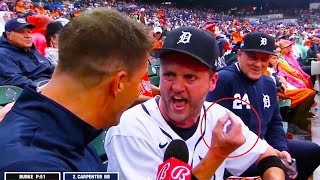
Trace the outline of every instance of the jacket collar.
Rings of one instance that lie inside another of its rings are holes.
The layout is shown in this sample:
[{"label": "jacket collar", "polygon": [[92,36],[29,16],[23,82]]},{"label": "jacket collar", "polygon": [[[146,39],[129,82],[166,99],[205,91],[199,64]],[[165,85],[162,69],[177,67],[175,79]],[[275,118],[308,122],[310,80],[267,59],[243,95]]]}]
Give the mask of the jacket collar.
[{"label": "jacket collar", "polygon": [[243,78],[247,80],[247,82],[248,82],[254,85],[255,84],[261,79],[261,78],[257,80],[253,80],[249,78],[244,74],[240,68],[239,63],[237,62],[232,66],[236,66],[234,67],[238,70],[236,71],[239,72]]},{"label": "jacket collar", "polygon": [[15,111],[23,116],[27,117],[39,125],[39,129],[37,136],[40,137],[40,140],[44,140],[48,146],[56,147],[57,146],[62,147],[68,149],[72,149],[81,150],[78,148],[83,148],[94,139],[102,132],[84,121],[68,110],[56,102],[43,95],[39,93],[33,88],[27,86],[22,93],[16,102],[13,109]]}]

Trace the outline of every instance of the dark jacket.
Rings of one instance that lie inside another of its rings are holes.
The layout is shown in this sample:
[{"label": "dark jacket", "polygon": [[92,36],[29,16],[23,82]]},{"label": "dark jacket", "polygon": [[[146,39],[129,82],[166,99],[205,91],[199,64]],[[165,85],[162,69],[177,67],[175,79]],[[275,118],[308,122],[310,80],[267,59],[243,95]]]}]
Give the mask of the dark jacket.
[{"label": "dark jacket", "polygon": [[0,124],[0,179],[3,178],[2,172],[18,171],[22,172],[37,171],[53,171],[57,172],[74,171],[92,172],[99,171],[106,171],[101,162],[95,149],[89,143],[99,135],[101,131],[88,124],[59,104],[37,92],[33,89],[27,86],[22,93],[11,110]]},{"label": "dark jacket", "polygon": [[38,52],[34,46],[31,47],[28,52],[16,47],[10,43],[8,41],[5,34],[0,38],[0,85],[11,85],[18,86],[23,88],[27,85],[32,85],[36,86],[38,82],[50,79],[53,72],[54,68],[50,63],[48,59],[47,59]]},{"label": "dark jacket", "polygon": [[[225,97],[234,98],[238,98],[250,103],[257,112],[259,116],[261,124],[261,132],[260,137],[265,140],[273,147],[281,151],[285,150],[288,151],[287,142],[285,134],[282,125],[282,119],[279,109],[275,84],[271,78],[265,75],[263,75],[258,81],[252,81],[243,74],[238,67],[238,63],[237,63],[222,69],[218,72],[219,76],[215,90],[209,93],[206,100],[210,102],[216,101]],[[240,100],[223,100],[218,103],[230,110],[242,119],[245,124],[249,127],[249,129],[258,135],[259,131],[258,117],[250,106]]]}]

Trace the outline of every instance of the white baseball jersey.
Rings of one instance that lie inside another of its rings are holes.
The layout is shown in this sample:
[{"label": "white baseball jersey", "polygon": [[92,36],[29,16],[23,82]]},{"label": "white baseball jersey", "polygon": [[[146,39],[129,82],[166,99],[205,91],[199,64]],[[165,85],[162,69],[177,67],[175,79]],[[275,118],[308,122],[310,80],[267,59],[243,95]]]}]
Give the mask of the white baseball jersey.
[{"label": "white baseball jersey", "polygon": [[[156,175],[158,167],[163,161],[165,151],[169,143],[175,139],[183,139],[171,129],[161,114],[155,98],[154,98],[142,104],[134,107],[125,111],[121,117],[119,125],[114,127],[110,128],[106,136],[105,143],[105,149],[108,156],[108,171],[113,172],[119,172],[120,179],[127,180],[135,180],[156,179]],[[222,180],[225,168],[226,168],[234,175],[239,175],[252,165],[256,161],[258,157],[266,151],[269,145],[263,140],[259,139],[255,147],[250,152],[243,156],[236,158],[227,158],[216,171],[212,179]],[[186,141],[189,152],[189,165],[195,167],[205,156],[209,150],[202,139],[199,122],[196,132]],[[207,144],[211,145],[212,132],[218,119],[230,111],[215,103],[207,112],[202,123],[202,130]],[[230,155],[239,155],[244,153],[250,149],[259,138],[242,123],[242,130],[243,134],[246,139],[245,143]],[[212,104],[205,101],[200,117],[201,117],[206,109]]]}]

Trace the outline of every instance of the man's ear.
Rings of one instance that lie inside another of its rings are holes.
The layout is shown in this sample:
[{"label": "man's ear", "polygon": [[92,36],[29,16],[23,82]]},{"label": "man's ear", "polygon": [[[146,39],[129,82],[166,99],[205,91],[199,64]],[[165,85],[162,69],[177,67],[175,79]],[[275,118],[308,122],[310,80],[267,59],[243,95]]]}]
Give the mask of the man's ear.
[{"label": "man's ear", "polygon": [[242,52],[239,48],[237,51],[237,55],[238,57],[242,55]]},{"label": "man's ear", "polygon": [[113,76],[110,83],[110,89],[111,93],[113,96],[117,96],[119,94],[124,90],[125,84],[127,80],[128,76],[127,72],[123,71],[120,71],[113,75]]},{"label": "man's ear", "polygon": [[10,32],[5,32],[8,40],[10,40],[11,34]]},{"label": "man's ear", "polygon": [[209,89],[210,92],[214,90],[216,86],[217,81],[219,76],[218,73],[214,73],[211,78],[210,80]]},{"label": "man's ear", "polygon": [[50,36],[50,40],[51,44],[53,42],[55,42],[55,37],[53,35],[51,38]]},{"label": "man's ear", "polygon": [[237,60],[240,64],[240,61],[239,61],[242,55],[243,55],[243,50],[242,52],[239,48],[237,51]]}]

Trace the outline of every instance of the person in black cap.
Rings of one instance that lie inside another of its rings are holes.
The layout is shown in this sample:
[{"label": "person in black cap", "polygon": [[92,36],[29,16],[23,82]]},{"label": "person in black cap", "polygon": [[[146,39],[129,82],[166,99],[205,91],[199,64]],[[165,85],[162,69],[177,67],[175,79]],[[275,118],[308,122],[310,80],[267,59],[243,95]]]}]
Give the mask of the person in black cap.
[{"label": "person in black cap", "polygon": [[[282,124],[282,120],[278,103],[276,87],[274,81],[268,76],[264,74],[269,64],[270,59],[275,53],[276,48],[274,38],[261,32],[253,32],[246,35],[238,51],[238,62],[223,69],[218,72],[219,78],[216,84],[216,88],[208,94],[206,101],[213,102],[225,97],[234,98],[234,100],[224,101],[220,101],[219,104],[229,109],[243,120],[250,130],[260,135],[260,138],[265,139],[272,147],[276,149],[277,154],[282,160],[288,171],[287,178],[307,179],[320,164],[320,147],[314,143],[307,141],[293,140],[287,142],[286,136]],[[259,175],[256,165],[252,165],[242,176],[254,176]],[[296,158],[297,170],[292,166],[293,158]]]},{"label": "person in black cap", "polygon": [[46,38],[47,47],[45,50],[45,55],[53,66],[56,67],[58,62],[58,42],[59,32],[62,30],[63,26],[61,22],[57,21],[47,24],[46,33],[45,39]]},{"label": "person in black cap", "polygon": [[[166,148],[173,139],[180,139],[185,141],[189,150],[189,163],[193,168],[193,179],[222,179],[225,167],[236,174],[241,174],[254,162],[258,162],[263,179],[284,179],[284,168],[274,149],[263,140],[261,140],[243,124],[241,120],[228,110],[221,106],[216,104],[210,107],[211,103],[205,102],[206,94],[215,88],[218,76],[215,72],[215,65],[219,55],[218,45],[214,37],[210,32],[194,27],[180,27],[169,32],[162,48],[155,50],[155,55],[160,58],[160,88],[161,96],[157,96],[143,104],[137,105],[122,114],[119,126],[110,128],[105,138],[105,149],[108,156],[108,171],[119,172],[122,179],[155,179],[158,165],[162,163]],[[256,146],[248,153],[240,157],[227,159],[216,154],[225,155],[240,155],[253,146],[257,142]],[[210,151],[206,145],[207,142],[216,153]],[[228,123],[228,131],[223,130]],[[123,154],[130,154],[128,157]]]},{"label": "person in black cap", "polygon": [[2,36],[0,40],[0,85],[11,85],[18,86],[23,88],[27,85],[32,85],[37,86],[38,82],[50,79],[53,72],[54,68],[46,58],[39,53],[33,45],[31,35],[31,31],[35,26],[26,22],[25,18],[15,18],[9,20],[5,25],[5,31]]}]

